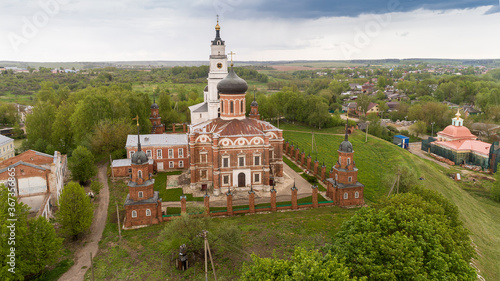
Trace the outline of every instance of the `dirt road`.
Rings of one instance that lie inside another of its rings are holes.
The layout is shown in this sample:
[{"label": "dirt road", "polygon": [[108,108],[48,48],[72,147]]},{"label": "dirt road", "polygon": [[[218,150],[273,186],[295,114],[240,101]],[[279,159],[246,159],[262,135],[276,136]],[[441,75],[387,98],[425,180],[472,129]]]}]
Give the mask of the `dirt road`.
[{"label": "dirt road", "polygon": [[106,173],[107,168],[107,164],[99,165],[98,177],[99,181],[105,186],[97,197],[98,204],[97,207],[94,211],[94,217],[89,234],[82,240],[83,247],[76,250],[75,255],[75,264],[63,275],[58,279],[61,281],[79,281],[84,280],[84,276],[86,272],[90,267],[90,252],[94,257],[97,253],[98,249],[98,243],[101,239],[104,228],[106,223],[109,200],[109,190]]}]

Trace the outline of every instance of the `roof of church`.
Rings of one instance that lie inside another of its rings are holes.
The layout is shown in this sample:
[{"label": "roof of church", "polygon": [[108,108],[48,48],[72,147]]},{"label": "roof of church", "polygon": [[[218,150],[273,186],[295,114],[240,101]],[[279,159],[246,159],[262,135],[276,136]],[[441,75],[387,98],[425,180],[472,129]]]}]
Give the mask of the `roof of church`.
[{"label": "roof of church", "polygon": [[[188,145],[188,138],[186,134],[146,134],[144,135],[140,135],[141,147],[155,146],[181,145]],[[126,145],[126,147],[137,147],[137,135],[128,135]]]},{"label": "roof of church", "polygon": [[263,135],[269,131],[278,131],[280,130],[268,122],[260,120],[250,118],[240,119],[236,119],[224,120],[220,118],[217,118],[212,120],[203,122],[195,125],[190,128],[193,133],[198,132],[207,132],[219,135],[220,136],[230,136],[253,135]]},{"label": "roof of church", "polygon": [[204,103],[200,106],[191,112],[208,112],[208,105],[206,102]]},{"label": "roof of church", "polygon": [[130,195],[128,194],[124,205],[126,206],[129,205],[136,205],[152,203],[157,203],[157,202],[159,199],[159,193],[158,191],[154,191],[154,196],[150,198],[138,201],[131,200],[129,197]]},{"label": "roof of church", "polygon": [[248,87],[248,85],[246,81],[238,76],[234,71],[232,65],[229,72],[229,73],[226,77],[219,82],[218,81],[217,87],[218,91],[223,94],[243,94],[247,91]]},{"label": "roof of church", "polygon": [[437,133],[439,135],[443,135],[448,137],[460,139],[461,138],[469,139],[472,138],[478,138],[474,135],[473,135],[467,127],[462,126],[448,125],[444,130]]},{"label": "roof of church", "polygon": [[460,151],[471,151],[482,154],[488,156],[490,150],[491,144],[487,143],[477,140],[456,140],[452,141],[437,141],[432,143],[449,148],[453,150]]}]

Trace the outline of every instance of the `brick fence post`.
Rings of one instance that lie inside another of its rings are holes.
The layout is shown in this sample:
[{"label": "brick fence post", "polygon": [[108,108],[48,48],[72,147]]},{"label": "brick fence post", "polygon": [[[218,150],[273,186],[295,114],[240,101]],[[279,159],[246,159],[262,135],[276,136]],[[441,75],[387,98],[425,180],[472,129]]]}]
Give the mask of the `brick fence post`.
[{"label": "brick fence post", "polygon": [[272,212],[276,212],[277,211],[276,194],[277,191],[276,191],[273,186],[273,189],[270,190],[271,194],[271,210]]},{"label": "brick fence post", "polygon": [[326,167],[324,164],[324,162],[321,168],[321,181],[325,181]]},{"label": "brick fence post", "polygon": [[312,159],[310,155],[307,157],[306,163],[307,162],[306,166],[308,171],[312,170],[311,169],[311,161]]},{"label": "brick fence post", "polygon": [[299,158],[300,150],[298,146],[296,147],[295,156],[295,160],[298,164],[299,162]]},{"label": "brick fence post", "polygon": [[210,201],[210,194],[209,196],[207,192],[204,196],[204,202],[205,210],[205,214],[208,215],[210,214],[210,204],[209,199]]},{"label": "brick fence post", "polygon": [[181,214],[185,214],[186,212],[186,197],[187,196],[184,195],[180,196],[181,204]]},{"label": "brick fence post", "polygon": [[303,150],[301,154],[300,165],[304,167],[305,163],[305,153]]},{"label": "brick fence post", "polygon": [[314,162],[314,169],[313,173],[315,177],[316,176],[318,175],[318,170],[319,162],[320,161],[316,160]]},{"label": "brick fence post", "polygon": [[232,198],[232,194],[230,190],[226,193],[227,199],[227,214],[228,216],[232,216],[233,214]]},{"label": "brick fence post", "polygon": [[255,210],[255,193],[252,188],[249,192],[248,190],[249,198],[249,212],[251,213],[253,213],[257,212]]},{"label": "brick fence post", "polygon": [[287,154],[291,159],[292,155],[293,151],[294,151],[294,145],[292,144],[289,148],[288,152],[287,150]]},{"label": "brick fence post", "polygon": [[294,210],[298,209],[298,205],[297,198],[298,189],[296,187],[294,182],[294,186],[291,189],[292,193],[291,196],[292,210]]},{"label": "brick fence post", "polygon": [[312,206],[313,208],[317,208],[319,207],[318,200],[318,187],[316,185],[312,185]]}]

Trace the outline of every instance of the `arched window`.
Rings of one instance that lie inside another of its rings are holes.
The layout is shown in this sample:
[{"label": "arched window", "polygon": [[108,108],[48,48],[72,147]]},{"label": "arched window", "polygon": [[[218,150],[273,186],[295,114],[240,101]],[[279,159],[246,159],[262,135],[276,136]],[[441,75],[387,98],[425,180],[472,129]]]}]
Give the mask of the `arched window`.
[{"label": "arched window", "polygon": [[341,162],[341,156],[339,156],[339,160],[338,161],[340,165]]},{"label": "arched window", "polygon": [[343,196],[343,199],[348,199],[348,194],[346,191]]},{"label": "arched window", "polygon": [[244,101],[240,101],[240,113],[244,113],[244,108],[243,110],[244,106]]},{"label": "arched window", "polygon": [[223,114],[224,110],[224,101],[221,101],[221,111]]},{"label": "arched window", "polygon": [[131,214],[132,216],[132,218],[136,218],[137,216],[137,211],[133,210]]},{"label": "arched window", "polygon": [[140,170],[138,170],[138,178],[142,178],[142,171]]},{"label": "arched window", "polygon": [[138,194],[138,198],[143,198],[143,191],[139,191]]},{"label": "arched window", "polygon": [[234,102],[232,101],[230,101],[230,113],[234,113]]},{"label": "arched window", "polygon": [[351,163],[351,159],[349,158],[347,158],[347,165],[349,166]]},{"label": "arched window", "polygon": [[350,175],[348,178],[348,182],[352,182],[352,177]]},{"label": "arched window", "polygon": [[355,193],[355,198],[359,198],[359,193],[357,190]]},{"label": "arched window", "polygon": [[146,216],[151,216],[151,210],[150,209],[146,209]]}]

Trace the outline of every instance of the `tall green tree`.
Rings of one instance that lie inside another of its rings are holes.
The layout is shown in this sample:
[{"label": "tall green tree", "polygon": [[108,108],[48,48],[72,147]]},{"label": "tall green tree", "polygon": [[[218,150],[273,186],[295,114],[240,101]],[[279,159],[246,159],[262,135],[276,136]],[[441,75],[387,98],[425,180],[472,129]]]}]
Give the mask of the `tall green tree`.
[{"label": "tall green tree", "polygon": [[64,188],[61,194],[59,202],[59,210],[56,215],[56,220],[61,226],[61,232],[65,235],[72,237],[75,239],[80,235],[88,231],[92,223],[93,217],[93,207],[89,197],[87,196],[83,187],[76,182],[69,182]]},{"label": "tall green tree", "polygon": [[362,208],[348,221],[343,224],[341,230],[336,234],[333,246],[328,248],[340,258],[345,258],[346,265],[352,269],[352,275],[360,277],[365,276],[372,280],[477,280],[476,272],[469,264],[475,255],[468,233],[457,218],[456,206],[449,207],[451,203],[439,204],[448,200],[433,191],[424,191],[420,190],[415,193],[411,192],[392,196],[387,200],[374,207]]},{"label": "tall green tree", "polygon": [[69,159],[68,167],[71,172],[73,179],[82,182],[86,182],[97,174],[97,169],[94,163],[94,158],[92,154],[88,149],[83,146],[78,146],[73,152],[71,157]]},{"label": "tall green tree", "polygon": [[18,123],[19,118],[16,106],[14,104],[4,103],[0,102],[0,124],[4,125],[13,126]]},{"label": "tall green tree", "polygon": [[39,102],[34,106],[32,114],[27,115],[26,120],[26,126],[27,136],[30,144],[35,144],[38,140],[42,140],[46,142],[50,142],[52,134],[53,123],[55,119],[56,111],[56,107],[52,104],[48,102]]},{"label": "tall green tree", "polygon": [[252,260],[252,264],[243,264],[240,281],[269,280],[296,280],[335,281],[362,280],[366,280],[366,277],[358,278],[349,276],[351,270],[343,263],[329,253],[325,255],[316,250],[308,250],[298,247],[295,251],[291,259],[279,259],[274,252],[273,258],[261,258],[253,254],[251,256]]}]

